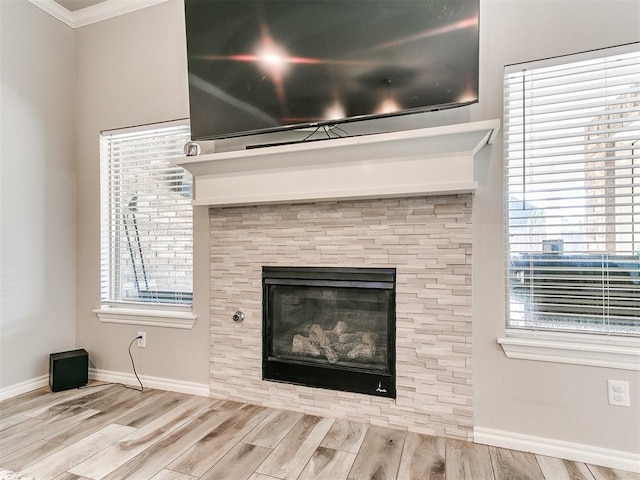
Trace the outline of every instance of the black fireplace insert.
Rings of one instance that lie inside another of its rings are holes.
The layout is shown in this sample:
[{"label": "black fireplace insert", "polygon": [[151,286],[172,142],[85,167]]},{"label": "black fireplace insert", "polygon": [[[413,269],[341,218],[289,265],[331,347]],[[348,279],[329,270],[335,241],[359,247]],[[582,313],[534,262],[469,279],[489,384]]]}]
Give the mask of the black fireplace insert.
[{"label": "black fireplace insert", "polygon": [[395,363],[395,269],[381,268],[282,267],[263,266],[263,379],[321,388],[360,393],[392,398],[396,398]]}]

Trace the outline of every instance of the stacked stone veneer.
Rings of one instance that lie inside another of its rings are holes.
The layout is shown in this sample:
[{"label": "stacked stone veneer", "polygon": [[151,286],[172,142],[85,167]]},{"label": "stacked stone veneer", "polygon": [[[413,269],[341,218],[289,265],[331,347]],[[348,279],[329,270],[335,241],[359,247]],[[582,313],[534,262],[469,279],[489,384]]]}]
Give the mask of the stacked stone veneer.
[{"label": "stacked stone veneer", "polygon": [[[210,394],[214,396],[324,416],[340,417],[429,434],[472,440],[471,301],[471,195],[447,196],[224,208],[211,208],[210,213],[211,239],[211,371]],[[397,268],[397,314],[396,345],[397,399],[391,399],[263,381],[261,377],[262,319],[261,269],[263,265],[286,266],[393,267]],[[239,309],[247,316],[243,323],[233,323],[232,316]]]}]

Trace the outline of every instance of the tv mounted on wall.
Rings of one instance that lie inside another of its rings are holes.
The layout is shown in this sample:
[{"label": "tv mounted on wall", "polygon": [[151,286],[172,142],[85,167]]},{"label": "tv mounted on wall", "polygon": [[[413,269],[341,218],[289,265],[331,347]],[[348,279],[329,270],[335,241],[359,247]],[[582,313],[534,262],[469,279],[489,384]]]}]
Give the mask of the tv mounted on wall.
[{"label": "tv mounted on wall", "polygon": [[443,109],[478,102],[478,28],[479,0],[185,0],[191,131],[193,140],[216,139],[305,127],[341,124],[350,121]]}]

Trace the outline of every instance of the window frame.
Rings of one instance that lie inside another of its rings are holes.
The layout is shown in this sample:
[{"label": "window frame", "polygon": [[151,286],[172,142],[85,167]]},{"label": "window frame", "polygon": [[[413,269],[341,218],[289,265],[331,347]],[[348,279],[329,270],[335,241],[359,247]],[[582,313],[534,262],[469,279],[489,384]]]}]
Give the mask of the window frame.
[{"label": "window frame", "polygon": [[[108,323],[148,326],[160,326],[169,328],[192,329],[197,318],[193,313],[193,283],[191,283],[191,292],[182,292],[188,294],[185,301],[181,302],[159,301],[153,302],[125,300],[117,298],[105,298],[103,288],[101,284],[101,306],[93,310],[101,322]],[[178,127],[189,127],[189,120],[178,120],[112,130],[101,132],[100,142],[103,141],[104,136],[116,134],[133,134]],[[100,223],[101,253],[101,283],[105,274],[105,270],[109,270],[110,283],[112,274],[113,264],[119,260],[113,258],[111,251],[105,255],[104,234],[105,223],[104,215],[114,215],[112,210],[104,211],[104,201],[103,182],[101,181]],[[193,228],[191,232],[191,267],[193,276]],[[100,157],[100,163],[101,177],[103,173],[103,153],[101,148]],[[109,257],[109,265],[103,265],[104,257]],[[193,221],[193,211],[191,211],[191,221]],[[149,291],[141,292],[148,295]],[[176,290],[175,295],[180,292]]]},{"label": "window frame", "polygon": [[[511,326],[509,317],[510,287],[508,278],[510,270],[509,225],[509,190],[507,180],[508,159],[507,140],[505,131],[505,216],[505,266],[505,320],[506,324],[505,335],[497,340],[508,358],[593,366],[640,371],[640,335],[633,333],[614,333],[603,331],[577,331],[557,329],[551,330],[529,326],[517,327]],[[640,43],[626,45],[533,62],[517,65],[535,68],[603,57],[627,51],[639,51]],[[507,69],[515,66],[506,66],[505,71],[505,91],[506,85]],[[507,111],[505,106],[504,119],[507,125]]]}]

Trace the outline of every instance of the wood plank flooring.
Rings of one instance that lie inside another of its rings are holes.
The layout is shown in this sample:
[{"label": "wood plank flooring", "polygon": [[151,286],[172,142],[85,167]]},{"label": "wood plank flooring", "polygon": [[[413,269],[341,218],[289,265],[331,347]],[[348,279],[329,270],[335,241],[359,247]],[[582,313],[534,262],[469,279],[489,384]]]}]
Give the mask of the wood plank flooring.
[{"label": "wood plank flooring", "polygon": [[53,393],[46,387],[0,403],[0,480],[4,478],[2,470],[14,472],[21,477],[40,480],[127,479],[179,480],[211,479],[222,480],[623,480],[640,479],[637,474],[554,458],[362,424],[245,404],[156,390],[135,391],[122,386],[94,384],[90,387]]}]

